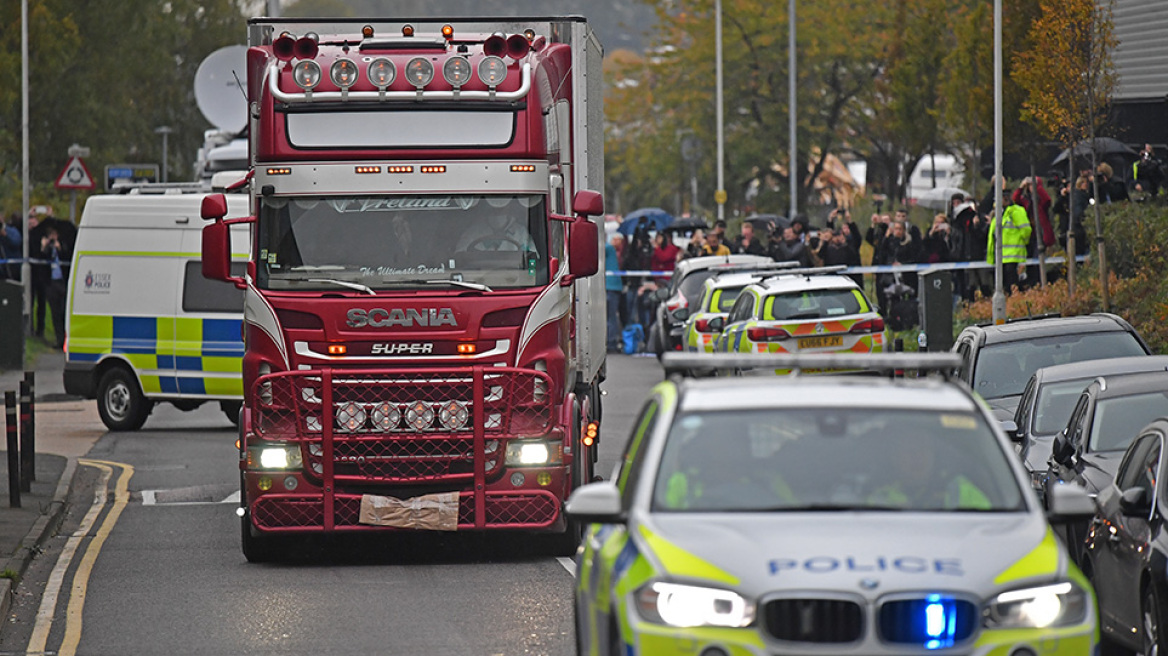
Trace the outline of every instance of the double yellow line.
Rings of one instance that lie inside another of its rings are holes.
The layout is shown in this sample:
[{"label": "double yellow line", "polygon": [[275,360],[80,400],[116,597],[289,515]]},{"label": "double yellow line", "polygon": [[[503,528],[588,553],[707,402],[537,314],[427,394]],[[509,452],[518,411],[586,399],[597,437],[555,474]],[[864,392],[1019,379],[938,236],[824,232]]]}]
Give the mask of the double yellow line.
[{"label": "double yellow line", "polygon": [[65,620],[65,631],[61,646],[56,653],[62,656],[74,656],[81,638],[83,609],[90,575],[100,550],[129,501],[128,483],[134,472],[132,465],[114,462],[79,458],[78,464],[99,469],[100,476],[93,503],[77,530],[68,539],[49,578],[26,651],[30,654],[44,654],[52,625],[59,595],[67,573],[79,548],[101,516],[108,498],[109,484],[115,469],[120,470],[115,487],[113,505],[103,518],[93,538],[85,547],[73,578]]}]

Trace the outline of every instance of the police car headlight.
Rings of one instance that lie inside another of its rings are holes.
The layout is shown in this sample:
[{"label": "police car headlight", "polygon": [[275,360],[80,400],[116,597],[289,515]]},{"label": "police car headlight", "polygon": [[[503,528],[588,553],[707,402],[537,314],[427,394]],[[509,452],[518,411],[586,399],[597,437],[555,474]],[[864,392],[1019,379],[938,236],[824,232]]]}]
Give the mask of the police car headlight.
[{"label": "police car headlight", "polygon": [[641,587],[636,594],[637,607],[641,616],[650,622],[677,627],[719,626],[724,627],[744,627],[753,623],[755,612],[754,604],[735,592],[722,589],[658,582],[654,582]]},{"label": "police car headlight", "polygon": [[1065,581],[1057,584],[1014,590],[1001,593],[988,604],[983,614],[983,623],[986,628],[1041,628],[1076,625],[1086,620],[1089,596],[1083,589],[1071,582]]}]

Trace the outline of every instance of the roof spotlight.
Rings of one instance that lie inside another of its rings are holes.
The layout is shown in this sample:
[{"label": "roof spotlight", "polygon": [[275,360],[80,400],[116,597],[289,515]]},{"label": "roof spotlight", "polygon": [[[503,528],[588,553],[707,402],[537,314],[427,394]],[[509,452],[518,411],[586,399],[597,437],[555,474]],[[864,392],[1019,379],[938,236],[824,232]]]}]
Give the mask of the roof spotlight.
[{"label": "roof spotlight", "polygon": [[396,76],[396,68],[392,61],[383,57],[379,57],[370,62],[367,69],[367,74],[369,79],[375,87],[382,88],[387,87],[392,84]]},{"label": "roof spotlight", "polygon": [[321,78],[321,70],[319,66],[315,61],[309,60],[304,60],[297,63],[293,69],[293,76],[295,83],[305,91],[310,91],[316,87],[319,83]]},{"label": "roof spotlight", "polygon": [[478,77],[487,87],[495,87],[502,83],[505,79],[507,74],[507,67],[503,59],[497,56],[488,56],[479,61],[478,68]]},{"label": "roof spotlight", "polygon": [[338,87],[342,89],[347,89],[353,86],[358,78],[358,69],[357,65],[353,60],[346,58],[339,58],[333,62],[330,68],[330,77],[333,83]]}]

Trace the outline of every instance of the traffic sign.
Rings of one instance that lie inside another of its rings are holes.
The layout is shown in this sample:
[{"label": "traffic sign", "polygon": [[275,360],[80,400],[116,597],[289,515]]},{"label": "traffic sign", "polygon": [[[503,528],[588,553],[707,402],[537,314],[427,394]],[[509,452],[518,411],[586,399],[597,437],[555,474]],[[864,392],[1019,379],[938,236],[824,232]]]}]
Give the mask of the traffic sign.
[{"label": "traffic sign", "polygon": [[59,189],[85,189],[87,190],[95,188],[95,183],[83,160],[80,156],[73,156],[69,161],[57,179],[55,185]]}]

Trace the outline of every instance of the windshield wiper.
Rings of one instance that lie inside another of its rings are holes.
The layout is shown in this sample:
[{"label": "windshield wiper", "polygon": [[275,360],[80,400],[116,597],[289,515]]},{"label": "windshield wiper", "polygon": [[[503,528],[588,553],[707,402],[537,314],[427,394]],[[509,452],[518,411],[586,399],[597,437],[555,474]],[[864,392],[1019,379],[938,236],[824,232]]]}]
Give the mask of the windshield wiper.
[{"label": "windshield wiper", "polygon": [[327,283],[332,284],[363,292],[376,296],[376,292],[368,286],[360,283],[332,279],[310,278],[306,282]]},{"label": "windshield wiper", "polygon": [[457,286],[484,292],[491,292],[493,291],[489,286],[482,284],[450,279],[438,279],[432,280],[421,281],[425,284],[443,284]]},{"label": "windshield wiper", "polygon": [[762,512],[841,512],[864,511],[906,511],[905,507],[875,504],[842,504],[815,503],[795,506],[779,506],[761,509]]}]

